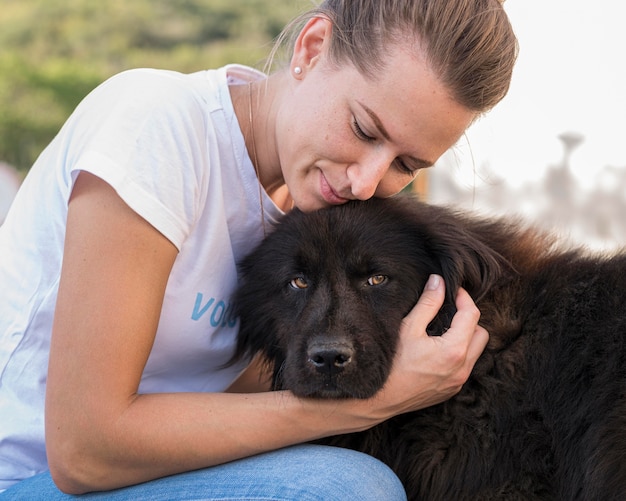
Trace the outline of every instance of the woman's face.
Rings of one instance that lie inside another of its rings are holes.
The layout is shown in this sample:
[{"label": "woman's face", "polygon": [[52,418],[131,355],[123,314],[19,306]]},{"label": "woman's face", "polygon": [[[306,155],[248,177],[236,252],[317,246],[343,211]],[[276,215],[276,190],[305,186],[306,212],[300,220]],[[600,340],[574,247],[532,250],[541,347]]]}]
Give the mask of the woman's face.
[{"label": "woman's face", "polygon": [[450,98],[447,91],[423,61],[403,50],[395,49],[389,55],[387,67],[375,79],[365,79],[353,66],[332,67],[323,56],[304,69],[300,75],[290,75],[296,80],[277,115],[277,151],[284,179],[296,206],[305,211],[344,203],[353,199],[365,200],[373,197],[387,197],[397,193],[413,179],[419,170],[430,166],[459,139],[476,115]]}]

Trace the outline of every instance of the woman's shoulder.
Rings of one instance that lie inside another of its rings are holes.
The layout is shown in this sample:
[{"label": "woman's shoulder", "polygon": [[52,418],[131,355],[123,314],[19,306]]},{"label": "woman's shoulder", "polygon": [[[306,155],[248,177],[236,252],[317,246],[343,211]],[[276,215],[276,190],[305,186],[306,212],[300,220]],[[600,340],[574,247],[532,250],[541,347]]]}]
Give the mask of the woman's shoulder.
[{"label": "woman's shoulder", "polygon": [[156,109],[162,108],[181,109],[187,103],[208,102],[212,94],[212,89],[206,85],[206,73],[210,70],[187,74],[169,70],[146,68],[137,68],[124,71],[110,77],[94,90],[94,96],[102,98],[113,97],[116,101],[125,100],[132,107],[147,104]]}]

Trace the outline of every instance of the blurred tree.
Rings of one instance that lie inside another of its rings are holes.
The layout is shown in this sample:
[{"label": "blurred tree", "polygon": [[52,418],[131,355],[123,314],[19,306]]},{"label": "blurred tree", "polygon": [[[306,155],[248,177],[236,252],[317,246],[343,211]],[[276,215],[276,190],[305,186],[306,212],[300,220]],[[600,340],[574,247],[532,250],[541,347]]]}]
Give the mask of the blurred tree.
[{"label": "blurred tree", "polygon": [[190,72],[234,62],[261,67],[275,37],[294,15],[312,6],[312,0],[147,0],[110,0],[106,2],[95,2],[91,0],[67,0],[60,2],[45,0],[2,0],[0,17],[0,159],[25,171],[52,138],[81,99],[98,84],[115,73],[133,67],[157,67]]}]

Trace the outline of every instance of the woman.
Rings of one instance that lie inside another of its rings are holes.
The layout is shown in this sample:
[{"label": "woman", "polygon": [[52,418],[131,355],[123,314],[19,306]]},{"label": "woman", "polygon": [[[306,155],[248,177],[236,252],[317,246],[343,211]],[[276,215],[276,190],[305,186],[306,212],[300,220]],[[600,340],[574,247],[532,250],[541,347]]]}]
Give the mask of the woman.
[{"label": "woman", "polygon": [[386,387],[370,400],[325,402],[298,399],[288,392],[267,392],[263,377],[254,364],[235,382],[243,366],[223,368],[232,353],[237,323],[230,313],[229,297],[236,286],[237,262],[258,243],[280,214],[294,206],[309,211],[358,199],[393,196],[455,143],[471,123],[505,96],[518,47],[499,0],[344,0],[329,0],[303,17],[293,43],[289,65],[267,77],[251,69],[235,65],[189,75],[153,70],[134,70],[120,74],[101,85],[82,102],[30,171],[0,232],[1,282],[0,486],[6,498],[51,499],[94,491],[105,499],[267,499],[403,499],[404,493],[396,477],[381,463],[352,451],[298,444],[325,436],[365,429],[392,416],[440,402],[458,392],[487,341],[488,334],[477,325],[479,313],[464,290],[457,293],[458,312],[449,331],[439,339],[428,338],[424,330],[443,302],[443,283],[435,276],[402,328],[400,349]]}]

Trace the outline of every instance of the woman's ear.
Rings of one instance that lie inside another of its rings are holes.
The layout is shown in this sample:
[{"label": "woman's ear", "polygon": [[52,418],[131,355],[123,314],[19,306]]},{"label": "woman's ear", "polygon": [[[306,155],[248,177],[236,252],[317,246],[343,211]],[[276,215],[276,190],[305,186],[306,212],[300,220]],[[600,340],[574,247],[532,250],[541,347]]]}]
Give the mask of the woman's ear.
[{"label": "woman's ear", "polygon": [[[327,51],[330,44],[332,29],[332,23],[327,17],[321,16],[311,18],[304,26],[297,37],[294,47],[294,50],[290,66],[292,75],[298,78],[303,76],[306,72],[314,67],[318,62],[323,54]],[[300,67],[300,71],[295,69]]]}]

